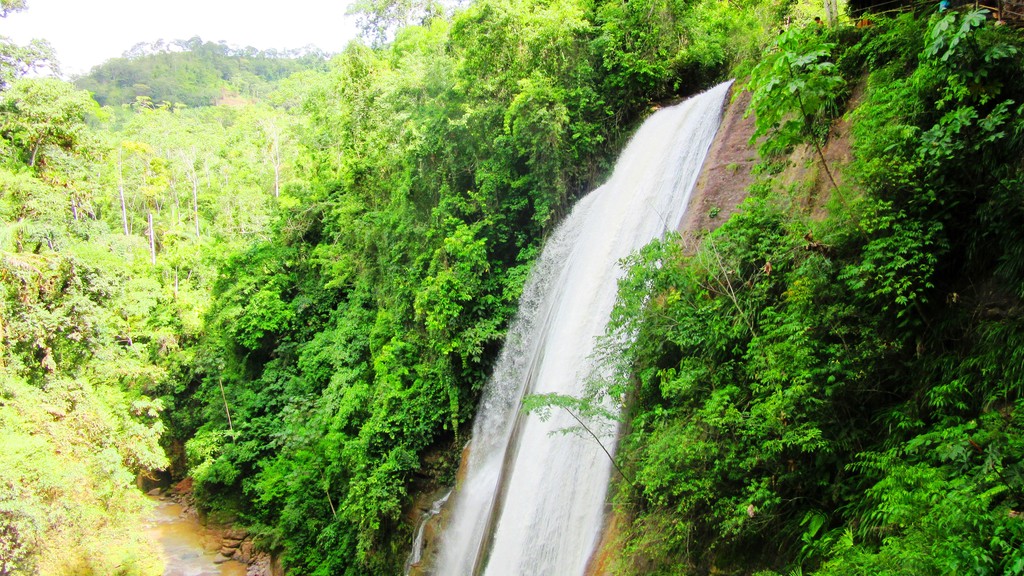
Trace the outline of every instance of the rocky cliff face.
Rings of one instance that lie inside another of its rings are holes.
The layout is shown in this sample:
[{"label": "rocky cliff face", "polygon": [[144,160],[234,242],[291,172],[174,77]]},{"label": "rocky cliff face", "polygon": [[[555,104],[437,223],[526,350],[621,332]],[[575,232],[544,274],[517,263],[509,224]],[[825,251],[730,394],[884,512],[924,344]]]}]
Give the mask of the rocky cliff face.
[{"label": "rocky cliff face", "polygon": [[686,241],[692,241],[726,221],[746,195],[748,189],[754,179],[752,170],[758,159],[756,149],[748,144],[754,130],[754,117],[744,118],[750,102],[751,94],[735,83],[723,116],[722,123],[706,159],[700,176],[690,199],[690,204],[678,230]]}]

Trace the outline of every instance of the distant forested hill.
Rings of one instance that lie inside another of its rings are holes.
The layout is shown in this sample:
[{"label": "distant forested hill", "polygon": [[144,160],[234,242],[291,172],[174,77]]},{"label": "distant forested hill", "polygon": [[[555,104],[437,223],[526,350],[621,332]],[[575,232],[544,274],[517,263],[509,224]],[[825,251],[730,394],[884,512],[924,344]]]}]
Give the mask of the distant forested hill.
[{"label": "distant forested hill", "polygon": [[267,94],[276,82],[298,71],[326,68],[326,54],[313,47],[281,52],[274,50],[261,51],[251,47],[236,49],[222,43],[204,42],[199,36],[188,40],[137,44],[121,58],[112,59],[92,69],[90,73],[75,80],[77,87],[90,91],[100,105],[117,105],[130,103],[141,97],[157,102],[179,103],[194,107],[214,104],[225,94],[236,94],[249,99],[257,99]]}]

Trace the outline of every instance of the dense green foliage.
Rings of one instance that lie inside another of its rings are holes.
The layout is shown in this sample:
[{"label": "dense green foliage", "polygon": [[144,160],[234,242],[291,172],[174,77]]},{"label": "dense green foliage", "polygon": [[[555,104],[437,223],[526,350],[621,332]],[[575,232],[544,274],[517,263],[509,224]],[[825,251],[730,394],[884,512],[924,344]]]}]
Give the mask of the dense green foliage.
[{"label": "dense green foliage", "polygon": [[[0,75],[11,80],[0,93],[0,442],[0,574],[160,574],[160,559],[139,527],[148,505],[136,485],[136,478],[168,467],[175,439],[195,428],[185,411],[178,411],[178,373],[191,362],[215,275],[218,255],[264,236],[275,205],[287,200],[274,192],[293,188],[291,130],[297,120],[266,107],[185,111],[164,107],[101,111],[89,94],[55,78],[20,78],[31,65],[0,63]],[[30,50],[19,57],[35,59]]]},{"label": "dense green foliage", "polygon": [[133,103],[139,98],[158,103],[182,104],[193,107],[211,105],[226,97],[233,96],[254,101],[267,97],[279,82],[300,71],[324,69],[326,56],[314,48],[281,53],[275,50],[261,51],[254,48],[234,49],[223,43],[203,42],[200,37],[187,40],[136,45],[121,58],[108,60],[74,81],[78,87],[90,91],[100,104],[114,106]]},{"label": "dense green foliage", "polygon": [[[25,509],[6,507],[4,544],[17,552],[16,574],[34,569],[107,572],[107,565],[47,565],[61,545],[37,547],[55,532],[90,533],[84,522],[61,519],[42,525],[35,507],[58,501],[119,528],[137,521],[138,500],[125,479],[166,465],[153,443],[159,435],[174,476],[192,475],[200,505],[241,519],[298,574],[393,574],[404,558],[410,528],[402,519],[414,489],[450,480],[474,405],[541,240],[577,197],[603,177],[616,150],[652,104],[693,92],[722,77],[730,63],[757,49],[760,9],[731,15],[716,2],[546,2],[486,0],[447,15],[428,6],[363,6],[382,15],[373,49],[357,41],[322,70],[315,54],[299,59],[194,41],[137,48],[76,81],[78,88],[54,79],[20,79],[39,55],[22,50],[2,68],[0,143],[3,161],[4,351],[10,351],[2,436],[17,446],[46,420],[28,407],[39,399],[58,404],[70,393],[115,432],[105,432],[99,456],[65,448],[82,420],[57,417],[51,460],[75,453],[87,484],[103,489],[102,469],[118,482],[117,506],[101,507],[90,493],[46,489],[67,477],[43,481]],[[14,451],[6,485],[28,491],[35,469]],[[149,568],[125,559],[122,570],[132,574]],[[387,28],[414,15],[421,25]],[[94,563],[93,544],[81,545],[83,557]],[[118,536],[95,531],[95,546]],[[229,106],[204,106],[236,93]]]},{"label": "dense green foliage", "polygon": [[[610,392],[636,398],[619,458],[625,478],[618,500],[630,519],[618,568],[623,573],[753,572],[759,570],[836,573],[1019,573],[1024,571],[1022,428],[1024,258],[1020,36],[974,13],[882,20],[869,29],[795,29],[776,37],[778,20],[807,7],[774,2],[479,0],[449,15],[432,3],[360,2],[374,46],[356,42],[324,66],[316,53],[297,58],[200,42],[141,47],[72,84],[22,76],[48,59],[44,44],[0,49],[0,574],[144,574],[157,570],[133,529],[145,507],[133,479],[166,467],[174,477],[192,476],[201,507],[236,517],[298,574],[396,574],[409,546],[412,493],[450,482],[482,387],[541,241],[576,198],[604,177],[617,150],[651,106],[702,89],[734,68],[750,70],[765,174],[740,213],[695,247],[659,241],[634,258],[613,323],[618,334],[636,335]],[[793,146],[814,145],[821,168],[831,171],[822,149],[849,91],[866,77],[863,101],[851,116],[856,160],[824,197],[803,198],[771,178]],[[827,218],[806,206],[831,197]],[[229,106],[205,106],[227,94],[241,95]]]},{"label": "dense green foliage", "polygon": [[[474,3],[448,20],[438,18],[399,30],[390,44],[374,49],[355,43],[332,62],[328,75],[314,78],[304,109],[309,118],[303,166],[310,187],[298,206],[278,223],[275,237],[226,261],[209,316],[207,337],[194,366],[195,398],[204,399],[206,422],[186,445],[199,496],[216,506],[233,509],[263,532],[269,545],[284,547],[286,565],[303,574],[383,574],[396,572],[407,551],[410,526],[402,520],[413,487],[450,480],[473,408],[541,239],[577,196],[595,184],[638,116],[656,100],[699,89],[721,74],[737,52],[709,43],[707,54],[691,43],[692,36],[719,27],[738,32],[746,19],[726,18],[715,3],[588,3],[490,0]],[[653,10],[665,16],[663,25],[645,18]]]},{"label": "dense green foliage", "polygon": [[[677,242],[656,243],[635,258],[616,313],[616,328],[639,336],[623,359],[625,373],[636,375],[637,399],[622,457],[636,484],[622,487],[620,500],[634,516],[619,568],[625,573],[753,572],[760,568],[795,573],[854,574],[1017,574],[1024,571],[1024,499],[1024,398],[1024,316],[1024,239],[1021,235],[1024,79],[1020,77],[1022,38],[975,12],[880,21],[857,38],[818,38],[816,31],[787,32],[755,78],[761,91],[821,74],[824,51],[805,48],[832,40],[839,67],[852,83],[869,70],[865,99],[852,115],[856,161],[845,170],[855,181],[833,196],[827,218],[810,217],[794,197],[765,177],[737,215],[705,238],[695,253]],[[790,134],[807,134],[799,114],[794,132],[786,132],[785,115],[777,115],[774,151],[793,145]],[[763,104],[800,110],[800,102]],[[815,89],[812,79],[790,93]]]},{"label": "dense green foliage", "polygon": [[[4,146],[0,174],[0,359],[0,574],[152,574],[160,571],[149,544],[137,530],[145,502],[135,486],[136,472],[164,467],[168,462],[158,442],[164,427],[160,420],[161,403],[144,394],[161,375],[145,341],[155,334],[128,325],[135,315],[151,312],[160,300],[159,285],[136,273],[131,264],[132,241],[104,233],[102,223],[72,218],[66,182],[76,177],[67,165],[71,158],[82,160],[82,142],[88,139],[81,103],[91,99],[54,80],[20,80],[0,96]],[[48,111],[50,128],[38,119]],[[130,344],[133,334],[140,345]]]}]

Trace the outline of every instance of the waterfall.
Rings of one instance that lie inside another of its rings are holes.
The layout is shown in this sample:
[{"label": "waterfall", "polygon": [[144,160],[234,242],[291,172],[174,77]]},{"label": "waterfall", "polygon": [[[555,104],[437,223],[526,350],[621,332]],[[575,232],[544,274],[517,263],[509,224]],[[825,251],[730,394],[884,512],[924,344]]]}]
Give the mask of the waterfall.
[{"label": "waterfall", "polygon": [[[582,575],[600,536],[611,464],[594,439],[554,433],[576,424],[565,411],[555,410],[547,421],[519,412],[523,394],[553,393],[578,395],[595,369],[591,358],[596,338],[604,333],[616,295],[621,259],[678,225],[720,120],[723,101],[728,91],[728,82],[672,107],[655,112],[640,128],[618,160],[610,180],[580,200],[547,243],[529,278],[494,372],[484,391],[474,426],[465,479],[457,489],[432,573],[438,576],[473,576]],[[601,442],[612,449],[616,430],[607,430]]]},{"label": "waterfall", "polygon": [[441,512],[443,507],[447,502],[453,491],[449,490],[440,498],[434,501],[430,509],[423,513],[416,529],[411,552],[405,563],[404,570],[404,574],[410,574],[412,567],[416,566],[421,562],[427,526],[430,521]]}]

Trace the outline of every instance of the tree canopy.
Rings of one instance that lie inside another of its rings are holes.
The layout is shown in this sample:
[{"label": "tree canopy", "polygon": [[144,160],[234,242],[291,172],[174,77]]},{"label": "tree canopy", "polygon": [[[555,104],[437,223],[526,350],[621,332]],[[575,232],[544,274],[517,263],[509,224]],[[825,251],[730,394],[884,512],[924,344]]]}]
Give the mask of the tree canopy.
[{"label": "tree canopy", "polygon": [[123,57],[109,60],[74,81],[78,87],[90,91],[99,104],[115,106],[135,103],[139,98],[156,103],[182,104],[193,107],[213,105],[222,99],[233,96],[252,101],[265,99],[276,87],[277,83],[300,71],[325,68],[326,55],[313,47],[285,52],[274,50],[261,51],[251,47],[240,49],[231,48],[224,43],[204,42],[199,36],[186,40],[178,40],[167,43],[161,40],[150,44],[141,43],[126,51]]}]

